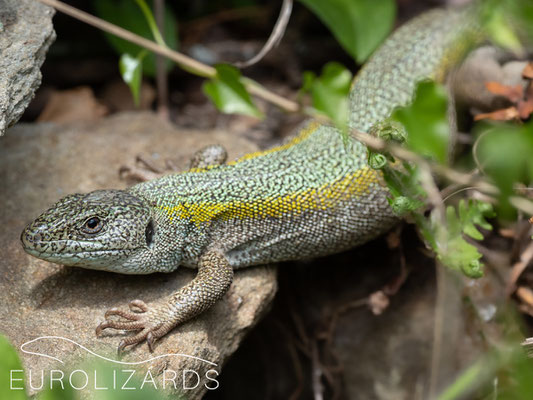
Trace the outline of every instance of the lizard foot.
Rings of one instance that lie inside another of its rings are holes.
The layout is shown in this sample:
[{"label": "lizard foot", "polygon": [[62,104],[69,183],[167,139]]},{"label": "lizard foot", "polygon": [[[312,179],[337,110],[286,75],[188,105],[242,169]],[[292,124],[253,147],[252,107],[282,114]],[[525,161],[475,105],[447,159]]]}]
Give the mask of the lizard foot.
[{"label": "lizard foot", "polygon": [[176,172],[177,168],[170,160],[166,160],[164,168],[159,167],[151,157],[144,154],[138,154],[135,159],[135,165],[129,165],[121,166],[119,170],[119,177],[124,180],[129,180],[137,182],[142,182],[152,180],[160,177],[167,173]]},{"label": "lizard foot", "polygon": [[[129,331],[132,330],[141,330],[136,334],[121,340],[118,347],[119,354],[128,346],[137,344],[146,341],[151,352],[153,349],[153,345],[156,339],[160,338],[173,328],[175,324],[171,321],[165,319],[166,314],[158,309],[149,307],[147,304],[140,300],[134,300],[129,303],[130,311],[125,311],[115,308],[108,310],[105,314],[106,320],[99,325],[96,329],[97,336],[105,329],[109,328]],[[118,316],[123,318],[118,320],[110,319],[111,316]]]}]

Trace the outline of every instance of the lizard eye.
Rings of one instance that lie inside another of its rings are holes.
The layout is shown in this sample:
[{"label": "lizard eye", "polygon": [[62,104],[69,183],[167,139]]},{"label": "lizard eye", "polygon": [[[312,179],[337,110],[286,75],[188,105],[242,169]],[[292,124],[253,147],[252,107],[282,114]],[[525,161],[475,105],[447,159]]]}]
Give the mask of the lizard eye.
[{"label": "lizard eye", "polygon": [[82,231],[86,233],[93,234],[98,232],[102,229],[103,225],[102,221],[97,217],[92,217],[87,220],[86,221],[81,229]]}]

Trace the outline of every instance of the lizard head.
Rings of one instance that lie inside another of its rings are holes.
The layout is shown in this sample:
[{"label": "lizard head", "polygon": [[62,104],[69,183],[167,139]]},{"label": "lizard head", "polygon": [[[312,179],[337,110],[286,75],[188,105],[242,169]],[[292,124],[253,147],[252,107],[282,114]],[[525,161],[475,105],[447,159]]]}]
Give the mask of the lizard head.
[{"label": "lizard head", "polygon": [[65,265],[129,273],[143,273],[141,265],[144,258],[149,257],[155,233],[155,227],[151,214],[150,208],[145,201],[123,190],[99,190],[84,194],[75,194],[64,197],[25,228],[21,235],[22,244],[26,252],[40,259]]}]

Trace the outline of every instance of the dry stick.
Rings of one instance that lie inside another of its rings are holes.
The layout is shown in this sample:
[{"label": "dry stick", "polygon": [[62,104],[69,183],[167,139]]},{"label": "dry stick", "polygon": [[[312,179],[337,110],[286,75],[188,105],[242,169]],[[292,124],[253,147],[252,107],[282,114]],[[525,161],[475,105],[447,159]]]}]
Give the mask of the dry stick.
[{"label": "dry stick", "polygon": [[518,262],[515,263],[512,268],[508,281],[506,289],[506,295],[511,296],[514,292],[516,288],[516,283],[519,277],[530,264],[533,259],[533,243],[532,241],[522,253]]},{"label": "dry stick", "polygon": [[[56,0],[36,0],[53,8],[97,28],[143,47],[155,53],[166,57],[176,62],[184,69],[197,75],[208,78],[212,78],[216,76],[216,71],[213,67],[206,65],[183,54],[166,47],[158,45],[157,43],[140,36],[78,9]],[[242,82],[250,93],[278,106],[283,109],[290,112],[297,112],[300,108],[298,103],[288,100],[270,91],[251,79],[243,78]]]},{"label": "dry stick", "polygon": [[255,56],[248,60],[243,62],[236,62],[234,65],[240,68],[245,68],[250,66],[258,62],[273,48],[278,45],[284,34],[292,11],[293,0],[283,0],[281,11],[277,21],[269,38],[261,50]]},{"label": "dry stick", "polygon": [[[168,100],[168,79],[166,67],[166,61],[164,57],[160,55],[156,55],[156,81],[158,101],[157,108],[158,114],[165,119],[169,119]],[[154,9],[155,19],[159,30],[164,36],[165,29],[164,22],[165,4],[165,0],[154,0]]]}]

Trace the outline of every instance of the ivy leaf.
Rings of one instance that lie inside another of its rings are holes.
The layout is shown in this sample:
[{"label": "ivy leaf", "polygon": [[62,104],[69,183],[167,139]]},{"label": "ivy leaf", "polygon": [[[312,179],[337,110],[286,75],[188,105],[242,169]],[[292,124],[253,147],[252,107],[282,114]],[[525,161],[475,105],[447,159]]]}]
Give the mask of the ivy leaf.
[{"label": "ivy leaf", "polygon": [[[127,53],[121,55],[119,62],[119,69],[122,77],[129,87],[134,99],[135,104],[138,108],[139,104],[140,92],[142,76],[142,60],[144,57],[140,55],[136,58]],[[145,52],[140,52],[145,54]]]},{"label": "ivy leaf", "polygon": [[359,63],[364,62],[377,47],[387,36],[393,27],[396,11],[396,5],[395,0],[299,0],[304,4],[330,29],[335,37],[347,52]]},{"label": "ivy leaf", "polygon": [[224,64],[220,64],[215,66],[217,74],[215,78],[205,82],[203,85],[203,91],[214,103],[218,110],[230,114],[239,114],[252,116],[260,119],[264,116],[253,103],[251,97],[240,80],[241,76],[240,71],[236,68],[232,66]]},{"label": "ivy leaf", "polygon": [[[94,6],[97,14],[102,18],[125,29],[135,33],[150,40],[155,40],[150,25],[140,7],[132,0],[118,0],[114,1],[106,0],[94,0]],[[164,30],[163,37],[166,44],[169,48],[176,49],[178,45],[177,20],[173,14],[170,7],[165,7],[164,22]],[[138,54],[144,49],[139,46],[110,34],[104,33],[107,40],[114,49],[120,54]],[[155,76],[156,70],[155,54],[149,53],[143,60],[143,70],[146,75],[151,76]],[[165,63],[168,71],[172,68],[173,62],[167,59]],[[148,5],[153,9],[153,1],[148,1]]]},{"label": "ivy leaf", "polygon": [[402,123],[408,133],[407,140],[407,146],[412,150],[424,156],[429,157],[442,163],[446,163],[448,157],[449,141],[449,129],[447,111],[447,95],[445,89],[440,85],[433,82],[426,81],[418,83],[415,93],[414,101],[409,105],[403,108],[399,108],[393,112],[392,119]]},{"label": "ivy leaf", "polygon": [[321,75],[317,77],[311,72],[304,73],[304,81],[303,90],[311,92],[313,106],[315,109],[329,117],[342,131],[346,130],[349,112],[348,105],[348,97],[352,79],[352,73],[340,64],[335,62],[330,62],[323,67]]},{"label": "ivy leaf", "polygon": [[[27,400],[25,390],[14,390],[9,387],[13,384],[13,388],[24,388],[25,377],[24,372],[17,372],[23,370],[22,365],[17,353],[6,337],[0,334],[0,399]],[[14,380],[22,377],[23,381],[13,380],[11,383],[11,376]]]}]

